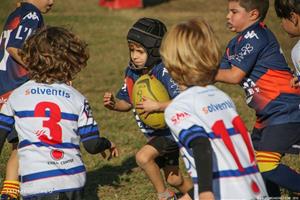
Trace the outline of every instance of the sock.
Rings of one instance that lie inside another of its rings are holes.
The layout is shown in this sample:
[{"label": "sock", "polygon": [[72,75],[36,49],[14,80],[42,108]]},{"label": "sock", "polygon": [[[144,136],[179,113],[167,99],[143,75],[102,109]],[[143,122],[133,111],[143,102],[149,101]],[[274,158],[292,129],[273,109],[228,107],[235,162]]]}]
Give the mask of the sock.
[{"label": "sock", "polygon": [[[258,167],[261,173],[270,171],[274,169],[279,165],[281,157],[281,153],[271,152],[256,151],[256,158]],[[273,198],[280,198],[281,196],[280,187],[275,183],[274,183],[263,176],[263,177],[267,191],[269,196]]]},{"label": "sock", "polygon": [[270,181],[264,178],[263,178],[265,183],[266,189],[270,198],[273,199],[277,199],[279,200],[281,196],[281,193],[280,188],[277,184]]},{"label": "sock", "polygon": [[175,195],[176,194],[172,191],[168,189],[166,189],[165,192],[159,193],[157,193],[158,197],[158,199],[166,199],[166,200],[171,197],[174,197]]},{"label": "sock", "polygon": [[256,151],[256,158],[260,173],[261,172],[266,172],[274,169],[279,165],[281,158],[282,157],[280,153],[272,152],[270,152]]},{"label": "sock", "polygon": [[298,173],[287,166],[282,164],[279,164],[278,167],[272,170],[265,172],[262,173],[263,178],[268,180],[272,182],[277,184],[282,187],[293,192],[295,192],[299,193],[300,191],[300,174],[298,174]]},{"label": "sock", "polygon": [[[273,193],[269,190],[274,189],[275,184],[293,192],[300,192],[300,174],[293,170],[287,166],[282,164],[278,164],[280,163],[281,156],[282,157],[280,153],[272,152],[267,152],[257,151],[256,153],[256,157],[258,164],[259,169],[262,174],[263,177],[266,182],[268,193]],[[269,183],[269,181],[273,183],[273,184]],[[271,194],[268,195],[272,196]],[[270,188],[267,187],[270,186]]]},{"label": "sock", "polygon": [[19,197],[20,189],[20,185],[19,181],[15,181],[5,180],[3,184],[3,188],[2,189],[1,194],[6,194],[13,198],[17,198],[16,199]]}]

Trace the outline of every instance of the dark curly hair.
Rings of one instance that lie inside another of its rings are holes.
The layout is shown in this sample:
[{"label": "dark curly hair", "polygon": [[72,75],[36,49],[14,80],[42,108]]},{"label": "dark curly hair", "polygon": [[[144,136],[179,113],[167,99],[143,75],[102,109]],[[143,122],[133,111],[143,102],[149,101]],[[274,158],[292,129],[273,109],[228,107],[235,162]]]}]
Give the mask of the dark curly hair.
[{"label": "dark curly hair", "polygon": [[300,15],[300,1],[298,0],[275,0],[275,2],[274,4],[276,13],[279,18],[291,19],[291,13],[293,12],[299,15]]},{"label": "dark curly hair", "polygon": [[57,27],[45,26],[29,37],[24,44],[22,49],[19,53],[26,66],[24,67],[28,70],[29,78],[37,82],[50,84],[56,82],[61,82],[65,83],[74,79],[74,77],[82,68],[86,67],[89,56],[87,49],[87,44],[74,34],[65,28]]}]

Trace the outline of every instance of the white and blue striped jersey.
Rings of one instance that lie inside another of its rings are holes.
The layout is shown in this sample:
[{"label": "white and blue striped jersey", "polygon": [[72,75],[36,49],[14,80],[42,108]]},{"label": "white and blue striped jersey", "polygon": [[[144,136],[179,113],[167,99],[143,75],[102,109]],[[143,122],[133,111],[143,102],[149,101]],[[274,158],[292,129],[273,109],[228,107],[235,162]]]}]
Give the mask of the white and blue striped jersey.
[{"label": "white and blue striped jersey", "polygon": [[215,87],[211,86],[204,87],[194,86],[184,91],[175,98],[165,111],[165,115],[166,121],[172,132],[172,134],[178,144],[186,166],[187,170],[193,179],[195,191],[194,199],[198,199],[198,181],[196,169],[192,151],[188,146],[194,139],[202,137],[208,138],[211,144],[213,152],[213,192],[216,199],[262,199],[268,196],[264,184],[263,180],[256,164],[254,152],[250,136],[243,122],[237,113],[233,102],[227,95]]},{"label": "white and blue striped jersey", "polygon": [[297,77],[300,77],[300,39],[293,48],[291,52],[291,56],[295,69],[295,70]]},{"label": "white and blue striped jersey", "polygon": [[98,126],[93,118],[89,104],[85,97],[72,87],[65,84],[61,84],[55,83],[50,85],[28,81],[14,91],[1,109],[0,120],[0,129],[11,132],[13,126],[15,126],[19,139],[18,155],[19,157],[19,173],[21,181],[21,195],[24,197],[29,197],[33,195],[56,192],[62,192],[80,189],[85,185],[86,177],[86,170],[81,158],[80,147],[80,142],[94,139],[99,137]]}]

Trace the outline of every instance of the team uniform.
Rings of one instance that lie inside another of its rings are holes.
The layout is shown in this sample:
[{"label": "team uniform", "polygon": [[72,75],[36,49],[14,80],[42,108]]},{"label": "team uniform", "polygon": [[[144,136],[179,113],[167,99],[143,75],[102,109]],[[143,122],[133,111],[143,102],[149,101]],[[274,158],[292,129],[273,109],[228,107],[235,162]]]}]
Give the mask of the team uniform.
[{"label": "team uniform", "polygon": [[172,132],[172,134],[179,146],[186,167],[188,172],[192,178],[194,183],[194,199],[198,199],[198,180],[196,168],[192,150],[189,146],[195,140],[202,137],[208,138],[212,147],[213,161],[213,192],[216,199],[263,199],[267,197],[267,193],[264,184],[263,180],[256,165],[254,152],[249,134],[240,117],[236,112],[234,103],[227,95],[213,86],[202,87],[198,86],[193,86],[184,91],[175,98],[165,111],[165,119]]},{"label": "team uniform", "polygon": [[[159,129],[154,129],[148,126],[142,122],[134,109],[133,111],[137,124],[141,131],[148,139],[148,144],[155,147],[164,157],[168,157],[165,154],[171,153],[170,157],[174,157],[175,161],[168,161],[161,161],[162,157],[157,158],[158,166],[163,167],[164,164],[160,162],[171,162],[171,163],[175,162],[176,166],[178,163],[178,158],[179,154],[177,145],[172,138],[169,128]],[[127,67],[125,73],[125,79],[123,87],[119,90],[116,96],[118,99],[123,100],[132,105],[132,93],[134,84],[139,77],[143,75],[142,71],[132,69],[129,67]],[[172,99],[179,94],[179,89],[177,85],[170,76],[166,69],[162,63],[154,66],[151,70],[150,74],[156,78],[164,85],[168,92],[170,99]]]},{"label": "team uniform", "polygon": [[29,3],[21,3],[21,6],[11,13],[8,18],[4,26],[3,31],[1,35],[0,42],[0,108],[7,99],[12,90],[13,90],[28,80],[27,71],[10,56],[6,49],[10,47],[21,49],[24,42],[34,31],[44,25],[43,18],[40,11],[33,5]]},{"label": "team uniform", "polygon": [[55,83],[50,85],[29,81],[13,91],[8,100],[2,107],[0,117],[0,134],[10,134],[14,125],[18,133],[19,141],[18,151],[19,161],[19,172],[21,184],[21,194],[24,199],[29,199],[40,195],[55,194],[60,192],[81,191],[86,182],[86,170],[81,157],[80,148],[80,142],[85,142],[99,139],[99,135],[97,123],[93,119],[89,104],[85,97],[72,87],[65,84],[61,84]]},{"label": "team uniform", "polygon": [[241,85],[244,89],[246,93],[246,101],[251,108],[255,109],[256,113],[257,119],[252,136],[254,146],[256,150],[269,151],[273,151],[281,153],[299,153],[300,137],[300,112],[299,108],[300,100],[300,89],[290,87],[290,81],[293,77],[292,73],[286,62],[281,50],[278,42],[272,32],[261,22],[257,22],[240,33],[230,41],[227,47],[220,66],[224,69],[228,69],[233,65],[239,68],[246,73],[246,77],[242,80]]}]

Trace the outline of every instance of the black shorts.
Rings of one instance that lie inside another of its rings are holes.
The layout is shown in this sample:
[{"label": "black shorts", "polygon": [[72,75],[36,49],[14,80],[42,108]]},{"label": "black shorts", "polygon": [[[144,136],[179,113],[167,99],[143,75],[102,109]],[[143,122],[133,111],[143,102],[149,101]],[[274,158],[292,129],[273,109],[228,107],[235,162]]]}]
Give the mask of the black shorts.
[{"label": "black shorts", "polygon": [[177,144],[172,138],[171,140],[171,136],[157,136],[150,140],[147,144],[150,145],[156,149],[160,154],[155,160],[155,161],[159,167],[159,168],[163,168],[167,166],[178,166],[179,164],[179,149]]},{"label": "black shorts", "polygon": [[23,196],[23,200],[84,200],[84,194],[83,190],[77,190],[75,191],[70,191],[66,192],[54,193],[36,196],[25,198]]},{"label": "black shorts", "polygon": [[255,150],[260,151],[269,151],[281,153],[299,154],[300,152],[300,123],[286,123],[288,124],[284,124],[269,126],[262,129],[258,129],[254,128],[251,136],[254,147]]}]

